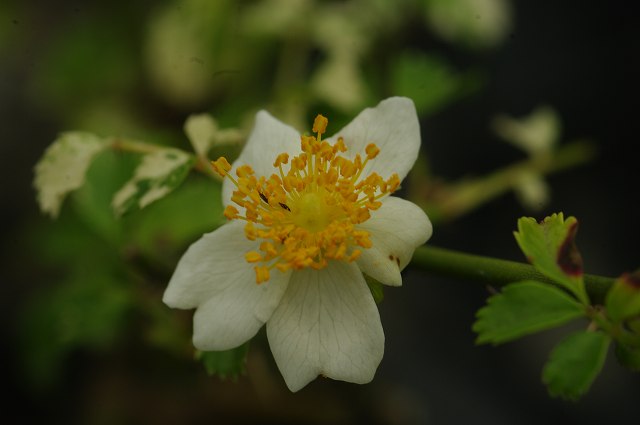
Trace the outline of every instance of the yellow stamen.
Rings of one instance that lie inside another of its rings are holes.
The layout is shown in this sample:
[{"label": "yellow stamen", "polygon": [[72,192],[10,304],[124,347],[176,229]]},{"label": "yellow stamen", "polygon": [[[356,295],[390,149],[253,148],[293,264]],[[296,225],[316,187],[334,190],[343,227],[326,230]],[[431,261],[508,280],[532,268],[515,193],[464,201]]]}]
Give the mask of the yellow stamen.
[{"label": "yellow stamen", "polygon": [[332,261],[353,262],[362,254],[362,250],[372,247],[368,232],[358,227],[371,217],[371,211],[379,209],[381,205],[380,199],[399,188],[400,178],[395,174],[385,180],[375,172],[363,178],[362,173],[368,162],[378,156],[380,149],[373,143],[366,145],[364,158],[358,153],[348,159],[340,154],[347,151],[344,139],[340,136],[333,145],[321,138],[326,131],[328,120],[319,114],[314,121],[313,128],[314,136],[301,136],[300,143],[301,153],[291,158],[287,153],[278,154],[273,163],[274,173],[270,176],[256,177],[253,169],[248,165],[239,166],[235,172],[237,180],[230,175],[231,166],[223,156],[212,163],[216,172],[232,181],[236,187],[230,200],[240,208],[230,205],[225,208],[224,215],[229,219],[241,219],[247,221],[244,230],[246,239],[259,241],[258,250],[247,252],[244,257],[248,263],[255,263],[256,283],[269,281],[270,269],[276,268],[282,272],[310,267],[314,269],[322,269]]},{"label": "yellow stamen", "polygon": [[253,263],[261,261],[263,259],[261,254],[257,252],[253,251],[245,253],[245,257],[246,261],[250,263]]},{"label": "yellow stamen", "polygon": [[258,283],[259,284],[269,280],[270,275],[269,270],[267,267],[263,266],[257,266],[255,267],[256,277],[256,283]]},{"label": "yellow stamen", "polygon": [[373,159],[379,154],[380,150],[375,144],[371,143],[366,146],[365,150],[368,159]]},{"label": "yellow stamen", "polygon": [[212,161],[211,163],[214,169],[220,176],[225,177],[230,169],[231,169],[231,166],[225,157],[221,157],[216,160],[217,161]]},{"label": "yellow stamen", "polygon": [[318,135],[324,134],[326,132],[326,128],[328,124],[328,119],[325,117],[319,114],[320,115],[317,115],[314,121],[312,130],[314,133],[318,133]]},{"label": "yellow stamen", "polygon": [[225,208],[224,212],[224,216],[228,219],[231,220],[237,218],[238,218],[239,212],[236,208],[231,205],[229,205]]}]

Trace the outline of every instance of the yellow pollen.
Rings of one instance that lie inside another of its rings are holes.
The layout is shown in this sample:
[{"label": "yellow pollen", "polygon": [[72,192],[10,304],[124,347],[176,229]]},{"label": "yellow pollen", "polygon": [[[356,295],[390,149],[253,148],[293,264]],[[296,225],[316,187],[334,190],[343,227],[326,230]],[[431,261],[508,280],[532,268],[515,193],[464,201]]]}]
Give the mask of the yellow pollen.
[{"label": "yellow pollen", "polygon": [[228,205],[223,213],[228,220],[239,219],[246,221],[244,231],[246,239],[258,242],[258,250],[245,253],[245,261],[255,263],[256,283],[269,281],[270,270],[276,268],[282,272],[310,267],[314,269],[323,269],[331,260],[353,262],[362,254],[362,250],[372,247],[368,232],[358,227],[372,216],[370,211],[377,210],[382,205],[380,199],[399,188],[400,180],[396,173],[385,179],[375,173],[366,176],[362,175],[367,163],[378,156],[380,150],[373,142],[367,145],[363,156],[357,153],[349,158],[339,155],[347,151],[344,139],[340,136],[334,144],[321,139],[327,128],[328,120],[319,114],[312,125],[315,136],[300,136],[300,154],[291,158],[287,153],[280,153],[273,162],[274,172],[271,176],[256,177],[253,169],[248,165],[239,166],[235,172],[237,180],[230,175],[231,166],[224,157],[212,162],[214,170],[234,183],[236,187],[230,200],[237,206]]}]

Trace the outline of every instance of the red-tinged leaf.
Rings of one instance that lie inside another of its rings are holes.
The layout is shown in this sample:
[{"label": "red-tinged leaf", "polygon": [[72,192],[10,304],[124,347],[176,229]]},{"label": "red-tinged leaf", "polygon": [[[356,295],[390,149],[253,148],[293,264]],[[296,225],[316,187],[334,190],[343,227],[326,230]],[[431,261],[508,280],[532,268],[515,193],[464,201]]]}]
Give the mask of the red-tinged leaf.
[{"label": "red-tinged leaf", "polygon": [[528,260],[542,273],[571,292],[584,304],[589,304],[583,281],[582,261],[575,244],[578,223],[574,217],[569,217],[565,220],[562,212],[545,218],[542,222],[538,223],[535,219],[524,217],[518,220],[518,231],[514,233],[517,242]]}]

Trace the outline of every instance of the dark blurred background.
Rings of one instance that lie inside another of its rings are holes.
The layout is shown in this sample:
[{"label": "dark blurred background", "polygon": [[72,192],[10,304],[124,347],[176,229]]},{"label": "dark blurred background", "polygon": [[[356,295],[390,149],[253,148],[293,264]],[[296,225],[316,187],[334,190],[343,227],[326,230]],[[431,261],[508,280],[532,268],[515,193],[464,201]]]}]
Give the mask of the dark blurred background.
[{"label": "dark blurred background", "polygon": [[[287,394],[261,335],[252,348],[247,367],[250,378],[242,377],[235,383],[208,377],[200,364],[147,345],[137,333],[144,328],[133,313],[131,329],[109,347],[71,349],[59,364],[58,377],[51,386],[40,386],[25,377],[24,310],[34,296],[48,291],[65,272],[40,260],[39,232],[57,224],[39,213],[32,184],[34,165],[59,132],[100,120],[70,118],[69,110],[82,109],[84,97],[104,98],[105,103],[113,101],[112,91],[128,92],[132,115],[179,132],[185,117],[222,101],[209,99],[181,105],[167,101],[142,80],[126,73],[139,64],[143,52],[131,49],[122,54],[119,45],[144,33],[143,22],[156,9],[156,2],[9,2],[0,6],[0,163],[2,235],[0,306],[3,375],[7,381],[1,416],[4,423],[106,424],[113,423],[238,423],[523,424],[560,423],[567,424],[630,423],[637,418],[640,379],[610,358],[588,394],[576,403],[549,398],[539,376],[550,349],[571,329],[547,332],[498,347],[475,346],[470,324],[489,293],[482,285],[433,276],[410,266],[405,273],[404,287],[388,289],[380,309],[386,336],[386,353],[373,383],[364,387],[319,379],[298,394]],[[523,158],[523,154],[505,144],[491,131],[490,122],[497,113],[524,116],[543,103],[554,106],[562,120],[562,142],[584,138],[597,142],[599,156],[591,163],[550,176],[551,202],[536,213],[524,209],[510,192],[453,221],[436,225],[431,245],[522,261],[512,235],[518,216],[534,214],[539,218],[557,210],[580,219],[577,241],[589,273],[613,276],[640,267],[638,211],[638,172],[636,151],[638,26],[628,2],[572,1],[512,2],[512,28],[500,46],[485,51],[458,49],[434,35],[418,19],[405,21],[400,44],[437,53],[456,69],[479,69],[485,85],[422,119],[423,144],[433,175],[449,180],[481,175]],[[43,81],[61,71],[50,68],[61,55],[73,62],[73,48],[102,51],[107,59],[68,68],[78,73],[77,93],[66,93],[52,81]],[[63,37],[83,37],[85,45],[64,50]],[[163,273],[150,296],[160,306]],[[88,72],[114,86],[85,83]],[[124,58],[136,65],[119,63]]]}]

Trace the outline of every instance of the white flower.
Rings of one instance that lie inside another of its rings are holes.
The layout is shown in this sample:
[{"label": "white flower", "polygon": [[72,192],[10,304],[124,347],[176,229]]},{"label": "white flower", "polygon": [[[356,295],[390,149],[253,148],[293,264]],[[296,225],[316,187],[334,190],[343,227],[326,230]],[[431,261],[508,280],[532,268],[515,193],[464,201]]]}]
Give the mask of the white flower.
[{"label": "white flower", "polygon": [[257,114],[255,127],[243,151],[232,168],[223,157],[212,164],[224,177],[223,200],[229,222],[195,242],[182,257],[164,295],[164,302],[174,308],[195,309],[193,343],[200,350],[225,350],[237,347],[253,337],[266,322],[270,348],[290,391],[297,391],[319,375],[356,383],[366,383],[372,380],[384,350],[384,335],[377,308],[362,273],[388,285],[401,286],[400,272],[409,262],[415,249],[431,236],[432,226],[424,212],[413,203],[391,196],[416,160],[420,144],[419,124],[413,102],[405,98],[390,98],[360,114],[334,137],[322,140],[328,120],[320,115],[315,119],[313,130],[316,136],[302,136],[264,111]]}]

